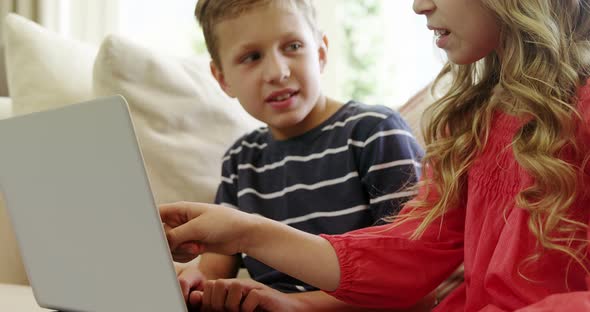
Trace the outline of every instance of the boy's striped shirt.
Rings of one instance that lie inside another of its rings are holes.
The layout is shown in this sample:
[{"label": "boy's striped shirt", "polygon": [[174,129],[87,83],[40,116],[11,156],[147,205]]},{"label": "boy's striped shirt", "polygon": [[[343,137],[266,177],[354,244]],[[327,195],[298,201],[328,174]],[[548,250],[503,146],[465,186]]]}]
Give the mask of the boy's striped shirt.
[{"label": "boy's striped shirt", "polygon": [[[267,217],[313,234],[337,234],[380,223],[381,218],[398,212],[403,202],[414,194],[405,188],[418,180],[422,150],[399,114],[383,106],[371,106],[351,101],[319,126],[300,136],[283,141],[274,140],[267,128],[258,129],[242,137],[228,151],[223,159],[222,180],[216,196],[217,203]],[[274,270],[245,255],[244,264],[254,279],[285,292],[308,290],[313,288]]]}]

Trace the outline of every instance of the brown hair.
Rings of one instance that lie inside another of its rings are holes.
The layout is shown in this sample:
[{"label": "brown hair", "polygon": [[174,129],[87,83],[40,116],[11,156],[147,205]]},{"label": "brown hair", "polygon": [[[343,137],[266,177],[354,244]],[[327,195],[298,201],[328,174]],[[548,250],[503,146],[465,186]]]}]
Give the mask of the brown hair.
[{"label": "brown hair", "polygon": [[300,11],[313,32],[318,36],[319,30],[316,21],[316,13],[313,4],[313,0],[199,0],[195,9],[195,16],[202,28],[207,48],[212,59],[217,66],[221,68],[218,50],[219,40],[215,33],[215,26],[219,23],[225,20],[237,17],[249,11],[263,6],[272,4],[291,5]]},{"label": "brown hair", "polygon": [[[428,225],[444,215],[447,210],[461,205],[466,193],[468,170],[477,156],[484,148],[491,133],[490,125],[493,111],[503,109],[504,101],[490,101],[494,86],[503,88],[503,98],[509,99],[514,114],[533,118],[514,137],[511,147],[520,166],[534,178],[534,184],[520,191],[514,200],[517,206],[529,212],[529,227],[543,249],[563,252],[582,265],[586,261],[582,247],[588,243],[584,240],[577,248],[573,243],[581,243],[576,236],[588,228],[585,224],[572,219],[568,210],[579,193],[577,188],[580,169],[577,164],[564,161],[559,156],[564,149],[570,148],[579,153],[575,124],[580,124],[580,113],[576,103],[576,92],[590,75],[590,0],[483,0],[484,4],[494,13],[501,27],[501,56],[494,52],[479,62],[467,65],[446,64],[438,79],[450,73],[454,79],[447,93],[427,110],[430,124],[424,129],[426,146],[425,167],[431,167],[432,177],[426,177],[422,183],[426,188],[441,194],[440,198],[430,202],[427,197],[415,199],[410,205],[419,209],[403,218],[423,220],[414,235],[415,239],[423,234]],[[569,237],[564,243],[562,236]]]}]

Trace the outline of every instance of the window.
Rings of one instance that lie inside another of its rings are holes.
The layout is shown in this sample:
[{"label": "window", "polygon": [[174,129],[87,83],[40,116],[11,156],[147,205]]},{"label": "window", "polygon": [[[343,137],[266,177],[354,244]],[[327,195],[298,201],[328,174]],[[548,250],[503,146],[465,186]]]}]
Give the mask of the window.
[{"label": "window", "polygon": [[343,100],[353,98],[371,104],[381,104],[396,108],[400,106],[419,90],[432,81],[443,65],[444,59],[435,47],[432,32],[427,29],[425,17],[414,14],[412,10],[412,1],[357,0],[317,0],[319,22],[331,39],[329,67],[327,68],[325,85],[328,94]]},{"label": "window", "polygon": [[[370,104],[383,104],[395,108],[401,106],[409,98],[433,79],[443,65],[444,59],[434,46],[432,32],[426,29],[425,17],[413,14],[411,1],[363,0],[315,0],[319,23],[330,39],[329,62],[323,77],[324,89],[327,95],[342,101],[354,99]],[[111,0],[95,1],[55,0],[61,3],[61,9],[69,12],[71,24],[60,28],[71,30],[69,35],[97,43],[106,32],[115,32],[132,39],[139,43],[167,54],[178,55],[206,54],[202,34],[193,16],[196,0]],[[88,20],[97,24],[104,23],[93,28],[89,26]]]},{"label": "window", "polygon": [[162,52],[173,55],[190,55],[196,53],[207,53],[201,31],[193,15],[196,0],[171,0],[167,1],[155,0],[119,0],[118,33],[130,38],[147,46],[152,47]]}]

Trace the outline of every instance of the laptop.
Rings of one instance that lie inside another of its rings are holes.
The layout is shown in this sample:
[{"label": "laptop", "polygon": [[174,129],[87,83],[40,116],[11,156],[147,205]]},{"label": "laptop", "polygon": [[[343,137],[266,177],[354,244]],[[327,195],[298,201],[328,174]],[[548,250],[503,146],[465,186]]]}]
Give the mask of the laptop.
[{"label": "laptop", "polygon": [[0,121],[0,185],[35,298],[40,306],[63,311],[187,311],[180,289],[160,218],[150,187],[126,102],[121,95],[94,100],[57,109],[8,119]]}]

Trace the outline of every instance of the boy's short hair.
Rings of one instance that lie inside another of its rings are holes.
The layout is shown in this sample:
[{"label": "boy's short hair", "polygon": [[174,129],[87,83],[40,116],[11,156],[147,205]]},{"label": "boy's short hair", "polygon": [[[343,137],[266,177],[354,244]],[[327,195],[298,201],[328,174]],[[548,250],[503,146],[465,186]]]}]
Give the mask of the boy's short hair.
[{"label": "boy's short hair", "polygon": [[215,26],[219,23],[225,20],[237,17],[253,9],[267,5],[274,3],[272,2],[290,5],[298,9],[302,14],[306,20],[314,34],[319,37],[320,32],[316,22],[316,12],[313,4],[313,0],[198,0],[195,10],[195,16],[202,28],[207,48],[210,55],[216,66],[221,67],[218,50],[219,40],[215,34]]}]

